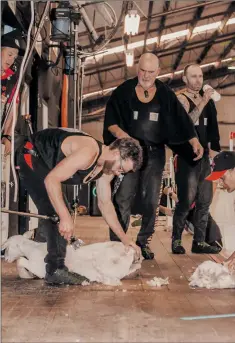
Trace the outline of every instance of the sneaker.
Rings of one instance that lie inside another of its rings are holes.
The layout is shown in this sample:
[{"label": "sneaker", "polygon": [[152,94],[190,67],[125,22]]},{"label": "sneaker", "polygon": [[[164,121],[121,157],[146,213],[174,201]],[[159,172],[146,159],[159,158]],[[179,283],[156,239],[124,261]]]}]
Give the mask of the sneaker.
[{"label": "sneaker", "polygon": [[221,240],[217,240],[219,241],[214,241],[209,243],[210,246],[213,246],[218,247],[220,253],[221,249],[222,251],[223,245]]},{"label": "sneaker", "polygon": [[185,254],[185,250],[183,246],[182,245],[182,241],[180,240],[176,240],[172,241],[172,253],[175,254]]},{"label": "sneaker", "polygon": [[220,248],[217,246],[212,246],[208,244],[205,242],[199,242],[193,241],[192,247],[192,251],[193,253],[204,254],[202,253],[209,254],[218,254],[220,252]]},{"label": "sneaker", "polygon": [[150,260],[154,259],[154,254],[148,246],[143,246],[145,247],[141,247],[142,256],[145,258],[143,259]]},{"label": "sneaker", "polygon": [[81,275],[73,273],[68,271],[67,268],[62,268],[64,269],[56,269],[53,273],[53,274],[46,273],[45,280],[45,281],[47,284],[56,285],[81,285],[84,281],[89,282],[89,280],[85,277]]}]

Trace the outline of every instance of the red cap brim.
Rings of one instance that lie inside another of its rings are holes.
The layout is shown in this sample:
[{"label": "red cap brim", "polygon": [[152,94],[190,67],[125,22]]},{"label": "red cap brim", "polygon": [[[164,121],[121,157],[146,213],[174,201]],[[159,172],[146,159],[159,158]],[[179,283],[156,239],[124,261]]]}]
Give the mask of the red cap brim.
[{"label": "red cap brim", "polygon": [[205,178],[205,180],[214,181],[219,179],[224,175],[227,170],[223,170],[225,171],[218,171],[212,172],[209,176]]}]

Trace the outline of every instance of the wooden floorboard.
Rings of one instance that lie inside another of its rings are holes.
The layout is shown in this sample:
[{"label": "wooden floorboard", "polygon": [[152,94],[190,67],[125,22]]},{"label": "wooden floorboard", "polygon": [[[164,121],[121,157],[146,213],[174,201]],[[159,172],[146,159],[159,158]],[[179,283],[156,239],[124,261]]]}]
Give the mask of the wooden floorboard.
[{"label": "wooden floorboard", "polygon": [[[235,313],[235,290],[221,290],[193,289],[189,287],[188,279],[199,263],[212,258],[207,255],[197,255],[191,253],[192,236],[188,234],[183,234],[183,243],[186,249],[186,254],[178,256],[171,253],[171,231],[165,231],[163,226],[158,226],[151,242],[151,247],[155,254],[155,259],[151,261],[144,261],[139,274],[135,278],[123,280],[122,285],[116,287],[97,284],[90,285],[86,287],[67,287],[59,288],[46,286],[42,280],[21,280],[17,276],[15,263],[8,264],[2,260],[2,342],[124,342],[235,342],[235,318],[194,320],[186,321],[181,317],[202,316]],[[109,231],[102,218],[84,216],[78,218],[76,228],[76,236],[88,243],[105,241],[109,240]],[[169,285],[158,288],[148,286],[146,282],[155,277],[169,278]],[[128,235],[135,241],[139,228],[130,228]]]}]

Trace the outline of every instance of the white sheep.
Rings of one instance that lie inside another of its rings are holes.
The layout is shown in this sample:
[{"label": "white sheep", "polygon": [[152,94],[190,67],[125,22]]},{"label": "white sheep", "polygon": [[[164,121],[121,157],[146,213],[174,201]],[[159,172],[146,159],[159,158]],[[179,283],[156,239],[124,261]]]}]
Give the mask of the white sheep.
[{"label": "white sheep", "polygon": [[[94,281],[109,285],[116,285],[121,284],[121,279],[141,268],[142,259],[138,261],[134,261],[134,250],[131,248],[127,251],[122,243],[118,242],[103,242],[83,246],[76,250],[73,245],[67,245],[67,249],[65,263],[69,270],[73,272],[84,276],[92,282]],[[32,278],[36,276],[40,278],[44,278],[46,272],[44,259],[47,253],[47,248],[46,243],[40,243],[33,241],[27,237],[28,233],[24,236],[18,235],[9,238],[2,247],[5,251],[5,259],[8,263],[17,260],[17,269],[18,273],[21,278]]]}]

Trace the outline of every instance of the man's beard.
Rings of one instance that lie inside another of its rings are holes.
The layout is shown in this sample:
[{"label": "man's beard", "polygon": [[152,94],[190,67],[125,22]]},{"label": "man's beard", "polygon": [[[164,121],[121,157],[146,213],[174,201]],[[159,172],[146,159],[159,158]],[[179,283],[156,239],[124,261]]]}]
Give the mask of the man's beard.
[{"label": "man's beard", "polygon": [[199,93],[200,89],[201,91],[202,85],[194,85],[188,84],[188,88],[194,91],[198,91]]},{"label": "man's beard", "polygon": [[112,173],[112,169],[115,162],[113,161],[108,161],[110,160],[106,161],[105,161],[103,169],[103,173],[107,175],[113,174]]}]

